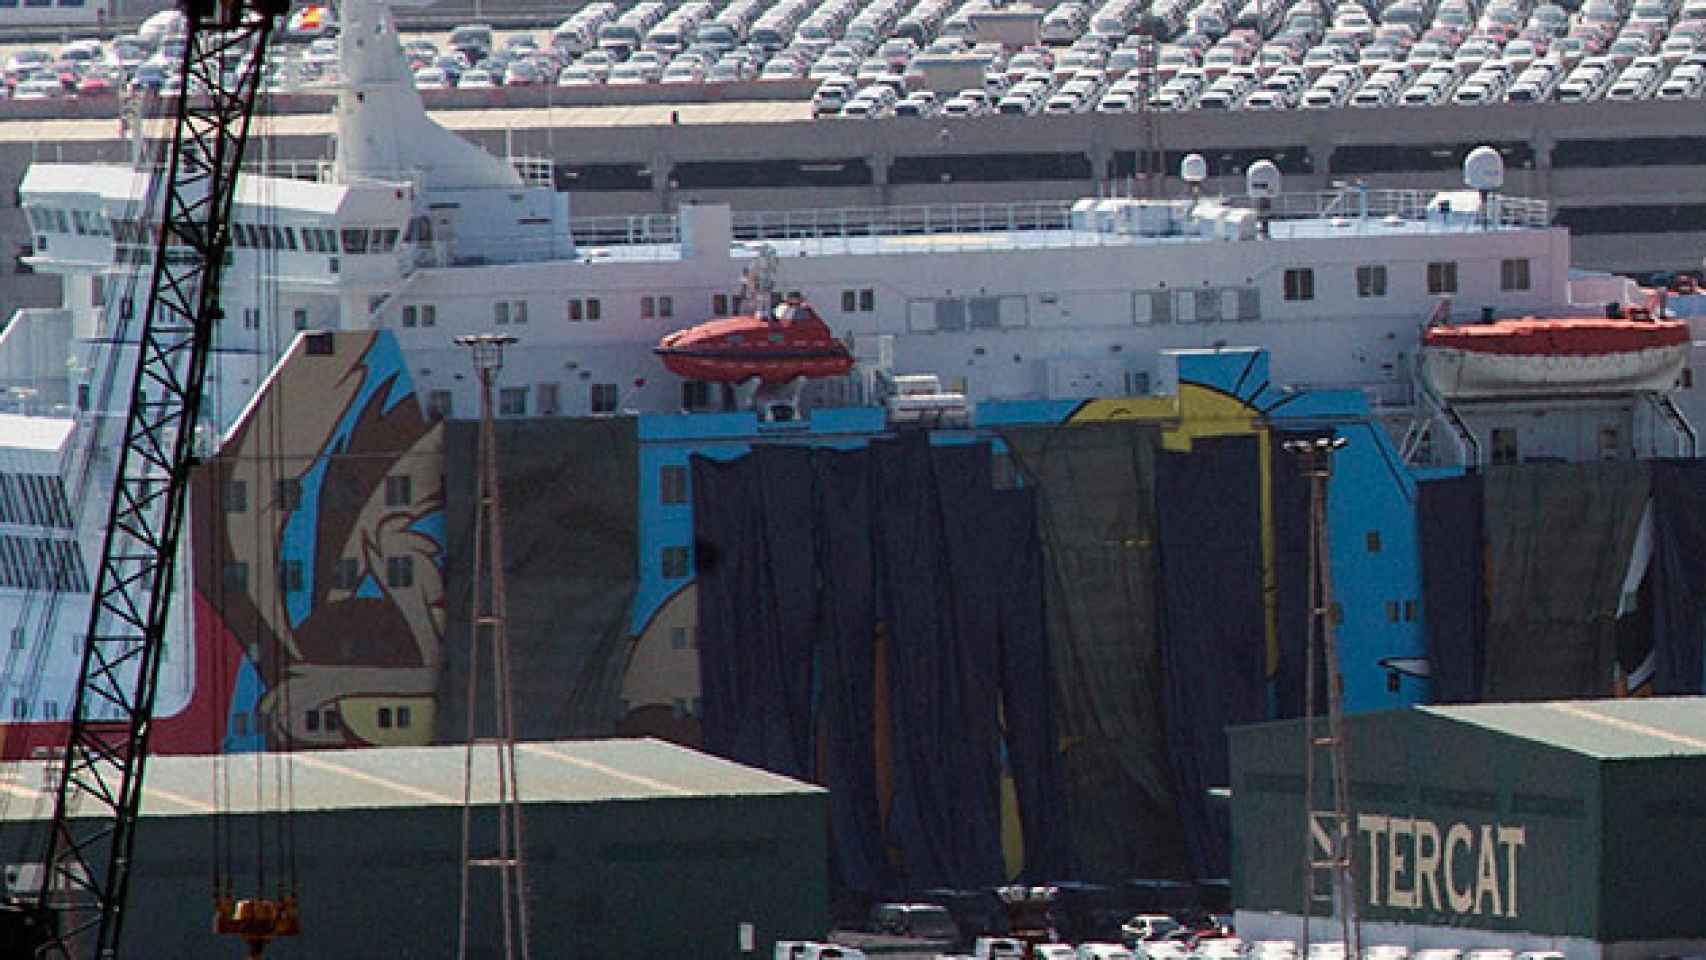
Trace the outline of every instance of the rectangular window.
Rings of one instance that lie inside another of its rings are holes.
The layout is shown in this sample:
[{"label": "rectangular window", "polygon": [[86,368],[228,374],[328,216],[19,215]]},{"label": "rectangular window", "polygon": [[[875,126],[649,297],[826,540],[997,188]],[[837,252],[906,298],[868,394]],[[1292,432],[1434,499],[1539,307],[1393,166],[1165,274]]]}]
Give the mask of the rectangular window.
[{"label": "rectangular window", "polygon": [[691,410],[702,409],[708,406],[710,401],[710,386],[707,382],[690,380],[682,382],[682,406],[684,410]]},{"label": "rectangular window", "polygon": [[395,711],[396,721],[396,727],[400,729],[407,729],[411,726],[412,722],[411,708],[407,706],[398,706]]},{"label": "rectangular window", "polygon": [[688,548],[684,546],[671,546],[663,548],[661,557],[662,575],[667,579],[679,579],[687,577],[689,573],[689,557]]},{"label": "rectangular window", "polygon": [[584,319],[583,301],[576,299],[567,300],[567,319],[572,322],[578,322]]},{"label": "rectangular window", "polygon": [[874,312],[874,290],[867,288],[859,291],[859,308],[860,312]]},{"label": "rectangular window", "polygon": [[341,231],[343,243],[343,252],[349,254],[360,254],[366,252],[368,231],[364,228],[346,228]]},{"label": "rectangular window", "polygon": [[293,308],[293,323],[294,329],[299,331],[306,330],[308,326],[309,316],[308,309],[301,307]]},{"label": "rectangular window", "polygon": [[91,304],[94,306],[104,306],[106,301],[106,285],[104,277],[97,276],[92,278],[91,283]]},{"label": "rectangular window", "polygon": [[259,308],[253,307],[244,308],[243,315],[243,328],[249,330],[258,330],[260,323],[260,312]]},{"label": "rectangular window", "polygon": [[360,568],[357,559],[353,557],[339,557],[333,567],[333,588],[352,592],[358,588],[360,580]]},{"label": "rectangular window", "polygon": [[712,311],[714,316],[719,317],[723,317],[729,315],[729,298],[726,293],[713,294],[712,301]]},{"label": "rectangular window", "polygon": [[656,300],[653,296],[647,295],[641,297],[640,306],[640,315],[641,319],[654,319],[656,316]]},{"label": "rectangular window", "polygon": [[542,416],[555,416],[560,412],[559,395],[559,384],[553,383],[538,383],[535,388],[537,397],[538,414]]},{"label": "rectangular window", "polygon": [[386,573],[388,586],[395,588],[405,588],[413,586],[412,556],[394,556],[386,558]]},{"label": "rectangular window", "polygon": [[1510,428],[1496,428],[1491,431],[1491,462],[1496,465],[1514,464],[1519,462],[1520,454],[1517,431]]},{"label": "rectangular window", "polygon": [[527,322],[527,315],[526,302],[522,300],[513,300],[511,301],[498,301],[494,303],[493,308],[494,323],[501,325],[513,323],[518,324],[523,324]]},{"label": "rectangular window", "polygon": [[26,635],[24,629],[20,627],[13,627],[11,631],[11,648],[14,650],[23,650],[26,646]]},{"label": "rectangular window", "polygon": [[385,502],[388,507],[405,507],[412,504],[412,477],[405,475],[386,476],[385,483]]},{"label": "rectangular window", "polygon": [[406,305],[402,307],[401,316],[401,324],[403,327],[410,328],[416,327],[418,323],[418,308],[414,305]]},{"label": "rectangular window", "polygon": [[1501,291],[1525,291],[1530,289],[1530,262],[1527,258],[1501,259]]},{"label": "rectangular window", "polygon": [[447,419],[453,414],[453,394],[447,390],[432,390],[428,394],[427,412],[429,419]]},{"label": "rectangular window", "polygon": [[617,409],[618,399],[617,388],[615,384],[592,384],[591,389],[591,409],[593,413],[611,413]]},{"label": "rectangular window", "polygon": [[241,480],[228,480],[225,484],[224,497],[225,513],[244,513],[247,509],[247,499],[246,482]]},{"label": "rectangular window", "polygon": [[657,305],[658,313],[659,318],[667,319],[674,317],[673,308],[673,296],[664,295],[659,297]]},{"label": "rectangular window", "polygon": [[436,325],[436,306],[431,304],[422,304],[420,307],[420,325],[423,327],[432,327]]},{"label": "rectangular window", "polygon": [[857,291],[849,289],[842,291],[842,312],[855,312],[857,308]]},{"label": "rectangular window", "polygon": [[528,387],[516,387],[514,388],[502,388],[499,392],[499,415],[506,416],[525,416],[527,412],[527,405]]},{"label": "rectangular window", "polygon": [[336,708],[327,708],[322,711],[322,725],[326,731],[337,731],[340,727],[340,719],[339,714]]},{"label": "rectangular window", "polygon": [[586,301],[586,320],[591,321],[599,321],[601,318],[601,307],[600,300],[596,298],[588,298]]},{"label": "rectangular window", "polygon": [[660,502],[668,506],[688,503],[688,474],[686,466],[676,465],[666,465],[661,467],[659,472],[660,486]]},{"label": "rectangular window", "polygon": [[390,729],[392,726],[392,710],[388,707],[381,707],[377,709],[377,726],[382,729]]},{"label": "rectangular window", "polygon": [[1367,531],[1365,537],[1367,551],[1371,553],[1379,553],[1381,550],[1381,539],[1379,531]]},{"label": "rectangular window", "polygon": [[1612,461],[1620,459],[1622,453],[1620,431],[1617,425],[1602,425],[1599,431],[1599,458],[1603,460]]},{"label": "rectangular window", "polygon": [[280,569],[280,587],[287,592],[295,592],[303,589],[303,572],[301,560],[285,560]]},{"label": "rectangular window", "polygon": [[300,506],[302,495],[302,485],[300,480],[292,478],[277,481],[276,494],[277,508],[285,510],[292,510]]},{"label": "rectangular window", "polygon": [[1457,264],[1453,261],[1428,263],[1427,268],[1427,293],[1433,294],[1456,293],[1458,289],[1457,280]]},{"label": "rectangular window", "polygon": [[304,718],[304,728],[309,732],[318,732],[320,725],[320,712],[316,709],[305,711]]},{"label": "rectangular window", "polygon": [[1313,299],[1313,270],[1309,268],[1286,269],[1284,273],[1284,299],[1288,301],[1305,301]]},{"label": "rectangular window", "polygon": [[1387,269],[1385,265],[1361,265],[1356,268],[1357,291],[1358,297],[1383,297],[1387,295]]}]

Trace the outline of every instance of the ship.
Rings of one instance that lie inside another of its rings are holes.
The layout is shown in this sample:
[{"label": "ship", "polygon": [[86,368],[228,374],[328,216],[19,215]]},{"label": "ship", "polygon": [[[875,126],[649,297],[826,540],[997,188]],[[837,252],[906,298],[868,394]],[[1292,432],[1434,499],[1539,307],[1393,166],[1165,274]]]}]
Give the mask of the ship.
[{"label": "ship", "polygon": [[[1522,612],[1470,613],[1478,585],[1427,573],[1514,516],[1525,524],[1501,546],[1537,552],[1568,511],[1604,565],[1570,574],[1610,581],[1615,618],[1571,607],[1552,618],[1657,633],[1647,572],[1666,568],[1660,472],[1695,465],[1703,315],[1692,296],[1659,300],[1630,279],[1571,270],[1570,238],[1541,203],[1504,193],[1496,152],[1472,154],[1462,189],[1287,191],[1273,164],[1252,164],[1243,196],[1210,196],[1188,157],[1178,195],[848,210],[740,211],[709,202],[658,215],[577,219],[546,159],[494,157],[437,125],[415,91],[384,0],[347,0],[342,12],[335,157],[319,164],[259,164],[239,180],[218,336],[152,745],[168,753],[428,744],[455,737],[476,381],[458,336],[510,334],[496,399],[517,560],[511,596],[526,736],[661,735],[781,771],[851,785],[859,801],[836,807],[839,867],[862,890],[897,881],[892,857],[867,828],[878,811],[911,838],[908,884],[952,884],[1072,862],[1086,875],[1215,875],[1214,814],[1194,803],[1225,758],[1191,761],[1193,736],[1295,702],[1302,493],[1283,441],[1330,431],[1348,439],[1332,494],[1330,527],[1349,710],[1364,711],[1456,695],[1502,697],[1577,688],[1665,692],[1681,675],[1652,640],[1548,674],[1494,643],[1446,663],[1437,633],[1456,622],[1464,644]],[[62,307],[18,310],[0,334],[0,380],[14,409],[0,415],[0,621],[10,630],[3,757],[40,755],[62,737],[116,427],[150,242],[151,169],[139,148],[136,163],[32,164],[18,191],[35,235],[29,268],[61,279]],[[888,609],[851,655],[888,664],[844,703],[824,686],[824,651],[787,645],[867,614]],[[952,769],[991,790],[959,795],[877,725],[976,748]],[[966,707],[987,743],[915,705],[943,694],[917,677],[958,689],[1003,686],[1000,719]],[[919,664],[915,675],[892,658],[973,636],[1002,638],[1002,659]],[[1124,803],[1158,826],[1121,850],[1092,835]],[[1059,786],[1080,834],[1051,834],[1045,810]],[[976,852],[920,854],[961,821]],[[834,758],[829,743],[879,758],[880,775]],[[1469,540],[1430,539],[1450,519]],[[1063,677],[1058,645],[1084,653]]]}]

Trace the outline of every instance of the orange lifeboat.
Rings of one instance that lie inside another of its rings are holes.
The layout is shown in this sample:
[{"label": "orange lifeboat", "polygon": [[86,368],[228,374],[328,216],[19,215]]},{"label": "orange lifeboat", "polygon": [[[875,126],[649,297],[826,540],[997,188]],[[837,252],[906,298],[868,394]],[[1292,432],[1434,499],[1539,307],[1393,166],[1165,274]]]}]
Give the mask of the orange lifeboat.
[{"label": "orange lifeboat", "polygon": [[830,329],[807,302],[791,298],[765,315],[757,314],[709,321],[665,336],[654,350],[669,371],[687,379],[730,384],[756,379],[768,386],[785,384],[799,378],[837,377],[849,373],[854,360],[846,345],[834,337]]},{"label": "orange lifeboat", "polygon": [[1431,327],[1424,333],[1423,364],[1429,383],[1445,398],[1485,398],[1526,395],[1617,393],[1673,390],[1691,349],[1687,322],[1651,319],[1645,311],[1631,311],[1632,317],[1550,319],[1527,318],[1468,325]]}]

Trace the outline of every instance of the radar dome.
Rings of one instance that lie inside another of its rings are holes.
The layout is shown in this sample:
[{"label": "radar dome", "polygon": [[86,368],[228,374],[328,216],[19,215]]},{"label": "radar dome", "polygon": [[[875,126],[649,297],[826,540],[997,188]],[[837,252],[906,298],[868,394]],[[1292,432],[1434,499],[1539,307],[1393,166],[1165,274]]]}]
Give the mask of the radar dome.
[{"label": "radar dome", "polygon": [[1199,153],[1192,153],[1185,156],[1181,164],[1181,176],[1184,181],[1193,184],[1200,184],[1205,180],[1208,174],[1207,160]]},{"label": "radar dome", "polygon": [[1481,146],[1471,151],[1464,160],[1464,183],[1471,188],[1480,191],[1493,191],[1502,188],[1504,177],[1504,163],[1502,157],[1497,150],[1489,146]]},{"label": "radar dome", "polygon": [[1266,159],[1253,163],[1246,172],[1246,192],[1253,198],[1272,199],[1280,193],[1282,175],[1276,164]]}]

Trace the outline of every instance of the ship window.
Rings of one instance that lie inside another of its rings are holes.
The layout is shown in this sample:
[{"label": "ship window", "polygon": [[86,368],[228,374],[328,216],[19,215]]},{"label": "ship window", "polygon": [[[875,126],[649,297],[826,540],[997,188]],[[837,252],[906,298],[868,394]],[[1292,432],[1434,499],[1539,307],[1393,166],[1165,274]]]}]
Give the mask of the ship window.
[{"label": "ship window", "polygon": [[712,295],[712,311],[715,316],[721,317],[729,315],[729,295],[720,293]]},{"label": "ship window", "polygon": [[583,304],[581,300],[575,299],[567,300],[567,319],[572,322],[577,322],[584,319],[583,308]]},{"label": "ship window", "polygon": [[857,291],[853,290],[844,290],[842,293],[841,307],[843,312],[855,312],[857,308]]},{"label": "ship window", "polygon": [[1195,304],[1194,309],[1196,318],[1201,322],[1210,322],[1222,320],[1222,299],[1218,290],[1206,289],[1194,291]]},{"label": "ship window", "polygon": [[434,390],[429,393],[427,407],[427,412],[429,419],[444,419],[450,417],[453,411],[453,394],[447,390]]},{"label": "ship window", "polygon": [[228,480],[225,485],[225,513],[245,513],[247,508],[246,482],[241,480]]},{"label": "ship window", "polygon": [[656,315],[656,299],[652,296],[642,296],[640,304],[640,317],[643,319],[653,319]]},{"label": "ship window", "polygon": [[1399,601],[1386,601],[1386,612],[1388,621],[1394,623],[1399,622],[1401,609]]},{"label": "ship window", "polygon": [[874,312],[874,290],[867,288],[859,291],[859,308],[860,312]]},{"label": "ship window", "polygon": [[299,331],[307,329],[308,325],[308,311],[306,308],[298,307],[293,309],[293,321],[294,329]]},{"label": "ship window", "polygon": [[363,228],[346,228],[341,231],[343,243],[343,252],[350,254],[358,254],[365,253],[367,248],[368,231]]},{"label": "ship window", "polygon": [[689,559],[688,548],[684,546],[668,546],[663,548],[661,558],[662,576],[667,579],[678,579],[687,577],[689,573]]},{"label": "ship window", "polygon": [[340,725],[340,720],[338,712],[336,708],[326,708],[322,713],[322,724],[327,731],[336,731]]},{"label": "ship window", "polygon": [[283,228],[275,224],[270,226],[271,242],[271,248],[281,250],[286,249],[287,245]]},{"label": "ship window", "polygon": [[246,307],[243,313],[243,325],[245,329],[254,330],[258,329],[260,325],[260,310],[256,307]]},{"label": "ship window", "polygon": [[92,278],[91,285],[91,305],[97,307],[104,306],[106,302],[106,287],[105,278],[98,276]]},{"label": "ship window", "polygon": [[1313,280],[1313,270],[1309,268],[1287,269],[1284,273],[1284,299],[1288,301],[1305,301],[1314,299]]},{"label": "ship window", "polygon": [[298,249],[298,245],[296,235],[296,228],[287,226],[281,228],[285,243],[289,250],[294,251]]},{"label": "ship window", "polygon": [[595,413],[610,413],[616,410],[618,401],[617,388],[615,384],[592,384],[590,393],[591,411]]},{"label": "ship window", "polygon": [[316,709],[305,711],[304,718],[304,726],[306,731],[311,732],[318,732],[320,725],[320,711]]},{"label": "ship window", "polygon": [[420,325],[423,327],[432,327],[436,325],[436,306],[431,304],[424,304],[420,306]]},{"label": "ship window", "polygon": [[1366,531],[1366,548],[1369,553],[1377,553],[1381,551],[1381,539],[1379,531]]},{"label": "ship window", "polygon": [[965,315],[965,302],[960,299],[936,299],[934,312],[935,329],[945,331],[961,331],[965,329],[966,322]]},{"label": "ship window", "polygon": [[65,210],[56,208],[52,212],[54,216],[57,231],[61,233],[70,233],[67,216]]},{"label": "ship window", "polygon": [[1621,456],[1620,429],[1615,425],[1602,425],[1599,431],[1599,459],[1604,460],[1618,460]]},{"label": "ship window", "polygon": [[1457,292],[1457,263],[1449,262],[1435,262],[1427,264],[1427,292],[1431,294],[1452,293]]},{"label": "ship window", "polygon": [[599,299],[595,298],[588,298],[586,302],[586,319],[589,321],[597,321],[601,319],[601,305]]},{"label": "ship window", "polygon": [[513,301],[496,301],[493,306],[493,315],[494,323],[502,325],[511,323],[522,324],[527,322],[526,300],[515,300]]},{"label": "ship window", "polygon": [[418,313],[416,305],[404,305],[401,311],[401,326],[408,328],[416,327],[418,323]]},{"label": "ship window", "polygon": [[684,410],[700,409],[708,406],[710,402],[710,392],[709,383],[689,380],[682,383],[682,406]]},{"label": "ship window", "polygon": [[392,726],[392,710],[388,707],[381,707],[377,709],[377,726],[382,729],[390,729]]},{"label": "ship window", "polygon": [[358,588],[360,580],[360,568],[357,559],[352,557],[340,557],[333,566],[332,585],[335,589],[353,591]]},{"label": "ship window", "polygon": [[386,557],[386,577],[388,586],[395,588],[405,588],[413,586],[413,559],[410,555]]},{"label": "ship window", "polygon": [[21,627],[13,627],[11,631],[11,648],[15,650],[22,650],[26,648],[27,643],[25,630]]},{"label": "ship window", "polygon": [[405,507],[413,504],[412,487],[412,477],[406,474],[389,476],[385,478],[385,504],[390,507]]},{"label": "ship window", "polygon": [[506,416],[525,416],[527,412],[527,403],[528,387],[523,387],[501,388],[499,398],[499,415]]},{"label": "ship window", "polygon": [[375,230],[375,246],[379,251],[388,252],[395,248],[400,231],[393,228]]},{"label": "ship window", "polygon": [[1359,297],[1383,297],[1387,295],[1387,269],[1385,265],[1361,265],[1356,268],[1357,292]]},{"label": "ship window", "polygon": [[673,309],[673,297],[668,295],[658,297],[658,314],[660,318],[672,318],[674,314]]},{"label": "ship window", "polygon": [[395,709],[396,727],[400,729],[406,729],[410,727],[412,722],[411,712],[411,708],[406,706],[400,706]]},{"label": "ship window", "polygon": [[1517,430],[1509,428],[1496,428],[1491,431],[1491,462],[1495,465],[1513,464],[1518,462],[1519,456],[1519,448]]},{"label": "ship window", "polygon": [[1525,291],[1530,289],[1530,262],[1527,258],[1501,259],[1501,290],[1508,291]]},{"label": "ship window", "polygon": [[554,382],[536,384],[538,414],[549,416],[557,415],[560,411],[559,406],[559,385]]},{"label": "ship window", "polygon": [[688,503],[688,476],[686,467],[678,465],[665,465],[659,469],[660,495],[660,503],[668,505],[676,505]]},{"label": "ship window", "polygon": [[1679,383],[1680,389],[1692,389],[1693,385],[1693,375],[1692,368],[1684,368],[1681,373]]}]

